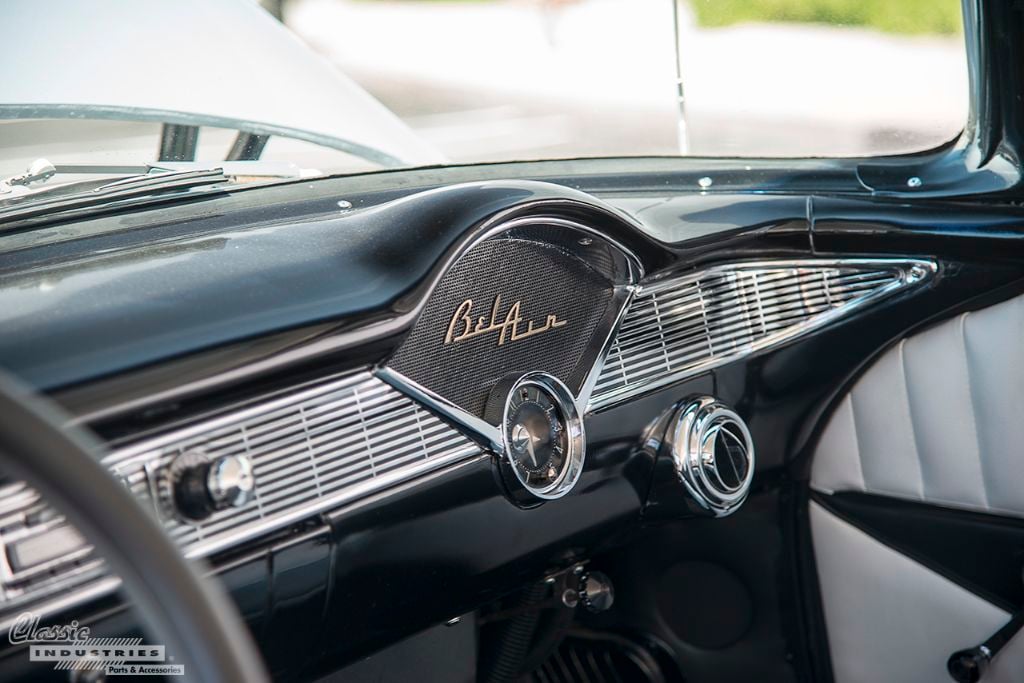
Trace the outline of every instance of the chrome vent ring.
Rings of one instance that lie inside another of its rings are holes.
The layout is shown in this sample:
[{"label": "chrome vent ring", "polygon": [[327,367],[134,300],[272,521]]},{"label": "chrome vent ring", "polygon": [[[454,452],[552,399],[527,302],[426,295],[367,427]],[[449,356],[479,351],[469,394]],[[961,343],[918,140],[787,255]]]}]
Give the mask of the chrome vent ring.
[{"label": "chrome vent ring", "polygon": [[683,403],[676,412],[665,441],[677,473],[682,483],[701,509],[714,516],[725,516],[735,511],[746,499],[754,475],[755,453],[752,438],[744,421],[737,413],[713,397],[702,396]]}]

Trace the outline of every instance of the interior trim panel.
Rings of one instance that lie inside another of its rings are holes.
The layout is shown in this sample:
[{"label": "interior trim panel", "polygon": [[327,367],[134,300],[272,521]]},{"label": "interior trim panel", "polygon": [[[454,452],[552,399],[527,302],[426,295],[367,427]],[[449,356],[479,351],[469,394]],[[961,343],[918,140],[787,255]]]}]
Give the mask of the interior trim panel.
[{"label": "interior trim panel", "polygon": [[[415,402],[364,370],[259,400],[250,405],[115,450],[102,461],[147,510],[152,512],[188,557],[205,557],[308,517],[482,454],[479,446]],[[68,605],[76,594],[95,598],[95,587],[82,585],[103,577],[102,564],[79,536],[30,489],[19,483],[0,490],[0,624],[4,624],[16,609],[62,592]],[[177,461],[199,455],[212,464],[227,458],[238,458],[252,467],[253,487],[251,499],[211,512],[206,519],[188,520],[176,512],[176,501],[168,479]],[[29,557],[26,550],[42,546]]]},{"label": "interior trim panel", "polygon": [[[1009,619],[1009,614],[878,541],[812,502],[809,510],[835,683],[866,683],[874,681],[898,681],[902,683],[935,683],[949,679],[945,664],[951,653],[982,642]],[[985,683],[1009,683],[1019,680],[1020,671],[1024,670],[1024,633],[1018,633],[993,661],[984,679]]]},{"label": "interior trim panel", "polygon": [[604,364],[589,404],[591,410],[601,409],[806,334],[899,291],[926,283],[937,272],[937,264],[924,260],[862,259],[796,259],[774,261],[725,263],[679,276],[671,276],[641,286],[628,310]]},{"label": "interior trim panel", "polygon": [[1024,421],[1020,410],[1024,402],[1024,355],[1020,343],[1024,329],[1024,295],[986,308],[964,313],[897,343],[874,362],[837,406],[820,439],[814,456],[811,484],[819,492],[858,491],[995,514],[1024,516],[1024,488],[1018,475],[1024,468]]}]

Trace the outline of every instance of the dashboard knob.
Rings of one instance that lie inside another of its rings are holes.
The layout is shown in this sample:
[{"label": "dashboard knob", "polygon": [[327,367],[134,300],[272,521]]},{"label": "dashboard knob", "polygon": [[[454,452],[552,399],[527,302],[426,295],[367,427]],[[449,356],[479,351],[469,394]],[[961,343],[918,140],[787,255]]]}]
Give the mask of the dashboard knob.
[{"label": "dashboard knob", "polygon": [[209,517],[213,512],[231,507],[242,507],[255,497],[255,478],[251,461],[246,455],[234,455],[211,458],[202,452],[191,451],[178,456],[169,466],[165,478],[173,511],[182,518],[192,521],[201,521]]},{"label": "dashboard knob", "polygon": [[580,579],[579,597],[582,604],[592,613],[597,613],[605,611],[611,608],[614,602],[614,589],[610,578],[603,573],[594,571],[584,574]]},{"label": "dashboard knob", "polygon": [[233,455],[218,458],[210,465],[206,480],[206,487],[215,509],[221,509],[229,507],[241,507],[252,500],[255,495],[255,480],[251,460],[243,455]]}]

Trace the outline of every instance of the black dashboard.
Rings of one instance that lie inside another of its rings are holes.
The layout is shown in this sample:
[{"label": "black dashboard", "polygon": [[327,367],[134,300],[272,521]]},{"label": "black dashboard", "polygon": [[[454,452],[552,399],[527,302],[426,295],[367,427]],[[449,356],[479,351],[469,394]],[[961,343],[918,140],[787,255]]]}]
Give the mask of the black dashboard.
[{"label": "black dashboard", "polygon": [[[961,255],[953,235],[893,202],[747,194],[620,192],[590,194],[555,183],[514,180],[451,184],[414,183],[403,189],[373,190],[339,178],[235,193],[169,210],[109,216],[12,237],[0,269],[0,359],[24,380],[52,397],[108,443],[103,461],[191,557],[204,559],[230,589],[275,676],[300,678],[338,667],[425,628],[464,616],[527,582],[560,572],[625,542],[647,525],[684,517],[725,515],[802,453],[830,400],[866,360],[908,329],[1016,284],[1022,274],[1012,262],[999,263],[999,232],[992,233],[984,267]],[[98,633],[123,634],[136,628],[116,597],[117,581],[30,489],[9,481],[0,494],[0,626],[7,630],[23,609],[90,622]],[[666,419],[690,396],[717,396],[744,421],[751,459],[715,482],[697,478],[684,487],[661,451]],[[190,478],[227,466],[241,468],[238,496],[193,495]],[[943,215],[967,236],[1006,217],[975,208],[949,208]],[[13,645],[0,654],[0,667],[15,676],[28,664]],[[880,239],[899,224],[899,239]]]}]

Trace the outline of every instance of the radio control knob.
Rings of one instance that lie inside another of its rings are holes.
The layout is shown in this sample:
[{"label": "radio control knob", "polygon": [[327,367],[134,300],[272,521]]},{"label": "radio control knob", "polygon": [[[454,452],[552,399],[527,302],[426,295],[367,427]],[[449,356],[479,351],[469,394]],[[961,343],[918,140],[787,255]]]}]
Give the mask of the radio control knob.
[{"label": "radio control knob", "polygon": [[182,454],[171,463],[166,476],[171,500],[175,512],[183,518],[193,521],[201,521],[209,517],[213,512],[231,507],[243,507],[255,497],[255,478],[251,461],[247,456],[241,455],[224,456],[213,459],[203,453],[194,451]]}]

